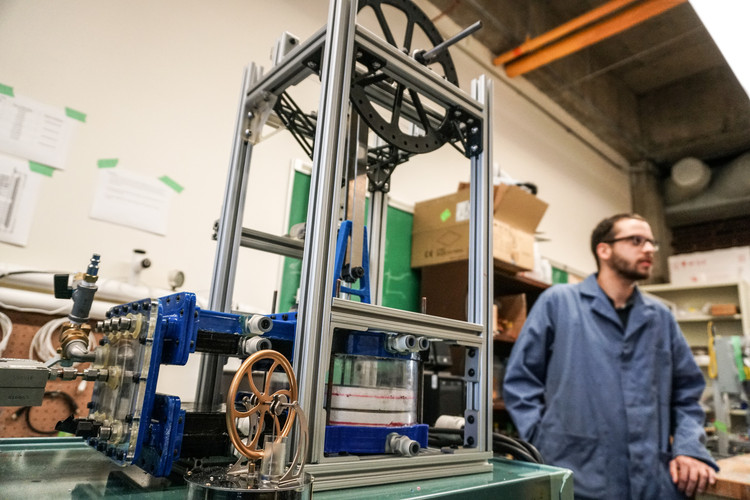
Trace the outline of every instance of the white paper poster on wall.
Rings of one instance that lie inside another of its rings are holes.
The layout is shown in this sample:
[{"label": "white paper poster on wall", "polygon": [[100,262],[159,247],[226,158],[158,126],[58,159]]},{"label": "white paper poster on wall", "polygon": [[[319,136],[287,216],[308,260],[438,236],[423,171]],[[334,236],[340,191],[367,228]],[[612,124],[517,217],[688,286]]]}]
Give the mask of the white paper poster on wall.
[{"label": "white paper poster on wall", "polygon": [[0,94],[0,151],[59,169],[64,169],[67,156],[74,130],[78,123],[67,115],[64,109],[50,106],[22,96],[12,96]]},{"label": "white paper poster on wall", "polygon": [[118,168],[99,168],[99,177],[90,213],[91,218],[105,221],[161,235],[167,235],[169,208],[175,192],[161,181],[153,177]]},{"label": "white paper poster on wall", "polygon": [[0,241],[22,246],[27,244],[40,187],[42,176],[31,171],[28,161],[6,155],[0,153]]}]

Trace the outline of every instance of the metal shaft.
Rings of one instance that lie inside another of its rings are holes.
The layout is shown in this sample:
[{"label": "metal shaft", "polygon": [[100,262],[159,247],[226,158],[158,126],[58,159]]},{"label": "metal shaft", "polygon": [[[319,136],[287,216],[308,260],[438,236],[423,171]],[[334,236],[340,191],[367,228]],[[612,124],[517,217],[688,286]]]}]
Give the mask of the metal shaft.
[{"label": "metal shaft", "polygon": [[481,21],[478,21],[473,24],[454,36],[436,46],[430,50],[422,54],[421,58],[424,64],[428,64],[441,53],[454,44],[466,37],[479,30],[482,26]]}]

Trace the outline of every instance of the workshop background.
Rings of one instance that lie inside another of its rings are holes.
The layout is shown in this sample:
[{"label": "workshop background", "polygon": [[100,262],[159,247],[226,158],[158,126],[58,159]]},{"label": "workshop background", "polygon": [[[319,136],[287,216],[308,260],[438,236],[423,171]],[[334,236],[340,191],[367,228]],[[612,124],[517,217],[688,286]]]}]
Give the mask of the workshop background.
[{"label": "workshop background", "polygon": [[[74,2],[5,0],[0,5],[0,83],[19,94],[52,106],[76,108],[86,117],[75,129],[65,168],[44,176],[27,245],[0,244],[0,273],[28,269],[75,272],[93,251],[102,255],[101,276],[106,280],[127,282],[133,261],[133,249],[145,249],[151,264],[137,277],[146,297],[170,290],[170,276],[180,270],[186,278],[179,287],[207,298],[215,252],[213,229],[221,208],[243,68],[251,61],[269,66],[272,44],[285,30],[304,40],[326,23],[328,0],[238,1],[78,1]],[[485,28],[450,49],[462,89],[468,92],[470,79],[485,73],[495,82],[493,152],[497,173],[538,187],[538,197],[549,206],[537,229],[538,253],[558,268],[580,276],[595,270],[587,245],[591,227],[605,215],[634,209],[653,218],[658,239],[671,241],[670,219],[683,224],[686,218],[714,228],[728,217],[737,221],[713,248],[748,245],[748,188],[713,212],[714,219],[696,220],[693,212],[667,213],[660,192],[672,165],[688,156],[697,156],[718,174],[750,147],[749,102],[687,2],[616,36],[522,76],[510,78],[493,60],[501,53],[594,7],[594,1],[568,0],[549,6],[541,2],[415,1],[428,14],[446,39],[480,18]],[[166,235],[158,235],[89,217],[100,169],[113,167],[157,178],[166,176],[178,184],[170,203]],[[276,234],[286,233],[294,166],[306,163],[305,155],[290,135],[271,132],[254,154],[243,225]],[[409,211],[417,202],[454,192],[469,176],[468,169],[454,167],[460,154],[446,146],[426,161],[417,157],[394,172],[390,197]],[[240,259],[233,299],[239,311],[268,311],[281,279],[284,259],[244,248],[253,257]],[[186,399],[192,397],[196,380],[165,370],[159,386]],[[667,243],[657,270],[657,280],[668,281],[666,260],[672,251]],[[317,106],[318,88],[301,88],[302,103]],[[194,358],[187,373],[197,377],[197,362]],[[748,184],[723,182],[740,190]],[[706,241],[705,230],[693,239]]]}]

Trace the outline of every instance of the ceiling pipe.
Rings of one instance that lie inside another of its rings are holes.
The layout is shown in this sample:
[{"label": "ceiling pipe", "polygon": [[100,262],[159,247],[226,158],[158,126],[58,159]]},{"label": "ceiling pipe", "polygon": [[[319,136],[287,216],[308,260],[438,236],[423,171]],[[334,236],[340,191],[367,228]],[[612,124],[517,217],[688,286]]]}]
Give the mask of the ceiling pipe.
[{"label": "ceiling pipe", "polygon": [[584,14],[569,21],[545,33],[527,41],[517,47],[498,56],[493,60],[493,64],[497,66],[507,63],[539,48],[549,43],[557,40],[568,34],[600,19],[638,0],[613,0],[607,3],[589,11]]},{"label": "ceiling pipe", "polygon": [[685,3],[689,0],[647,0],[616,15],[604,21],[597,23],[570,36],[542,48],[524,57],[515,60],[505,65],[506,74],[510,77],[519,76],[561,58],[571,54],[630,28],[681,4]]}]

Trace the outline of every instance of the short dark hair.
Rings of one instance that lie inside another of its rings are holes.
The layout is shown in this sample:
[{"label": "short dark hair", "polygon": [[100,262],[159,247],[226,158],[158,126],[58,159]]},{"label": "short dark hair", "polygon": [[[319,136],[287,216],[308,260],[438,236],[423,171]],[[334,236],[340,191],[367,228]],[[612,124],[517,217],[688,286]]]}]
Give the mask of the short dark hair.
[{"label": "short dark hair", "polygon": [[635,219],[645,221],[643,217],[634,213],[620,213],[607,218],[598,223],[592,232],[591,237],[591,250],[597,265],[597,269],[599,269],[599,262],[596,250],[599,243],[610,241],[615,237],[614,232],[614,227],[617,222],[623,219]]}]

